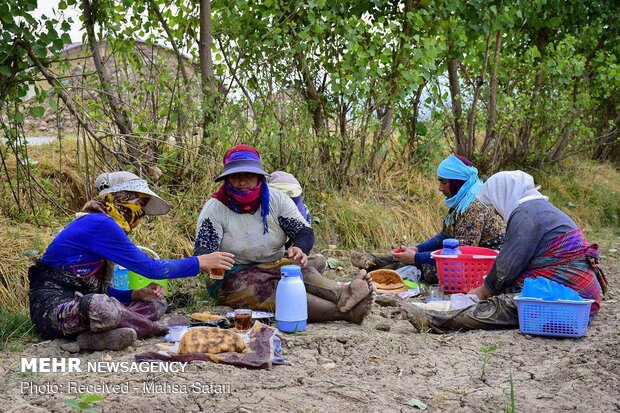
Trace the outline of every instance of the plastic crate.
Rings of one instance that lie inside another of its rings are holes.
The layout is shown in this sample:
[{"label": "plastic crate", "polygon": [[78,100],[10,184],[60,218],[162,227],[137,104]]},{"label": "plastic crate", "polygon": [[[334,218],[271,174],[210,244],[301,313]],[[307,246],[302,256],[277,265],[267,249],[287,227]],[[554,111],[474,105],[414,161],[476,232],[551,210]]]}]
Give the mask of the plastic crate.
[{"label": "plastic crate", "polygon": [[520,331],[525,334],[562,337],[582,337],[586,333],[590,318],[589,318],[591,306],[594,300],[589,300],[577,301],[569,300],[547,301],[542,299],[516,296],[519,320]]},{"label": "plastic crate", "polygon": [[484,278],[491,269],[499,252],[488,248],[467,246],[459,246],[460,255],[441,255],[442,250],[435,251],[430,255],[435,259],[439,281],[444,287],[445,293],[465,293],[482,285]]}]

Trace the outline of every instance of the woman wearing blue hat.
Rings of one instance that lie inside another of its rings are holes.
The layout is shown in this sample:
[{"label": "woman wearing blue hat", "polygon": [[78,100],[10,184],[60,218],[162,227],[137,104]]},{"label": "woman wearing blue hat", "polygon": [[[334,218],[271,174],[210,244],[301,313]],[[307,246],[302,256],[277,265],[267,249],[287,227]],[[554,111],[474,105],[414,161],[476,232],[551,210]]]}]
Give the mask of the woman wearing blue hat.
[{"label": "woman wearing blue hat", "polygon": [[[194,255],[206,254],[218,251],[224,251],[234,254],[235,265],[224,273],[223,278],[213,273],[207,284],[208,292],[222,304],[237,308],[274,311],[275,305],[275,293],[282,265],[294,263],[302,265],[302,274],[307,293],[308,321],[344,320],[359,323],[370,313],[376,295],[372,280],[363,270],[349,286],[342,287],[334,281],[321,276],[316,269],[307,265],[308,255],[314,244],[314,231],[289,196],[280,190],[269,188],[258,151],[249,145],[238,145],[228,150],[224,157],[224,171],[215,180],[223,183],[205,204],[198,219]],[[286,249],[287,239],[293,243]]]},{"label": "woman wearing blue hat", "polygon": [[425,241],[413,247],[401,247],[400,251],[382,255],[377,255],[351,251],[351,262],[357,267],[372,270],[380,268],[388,268],[397,269],[407,265],[414,265],[422,270],[422,276],[429,284],[438,282],[435,263],[431,256],[432,252],[442,248],[443,239],[453,238],[459,240],[459,245],[477,246],[499,250],[503,244],[505,229],[502,219],[494,210],[476,199],[477,194],[482,186],[482,182],[478,177],[478,171],[467,158],[457,155],[451,155],[441,162],[437,170],[439,185],[439,190],[445,197],[444,201],[449,210],[444,220],[442,229],[439,233]]}]

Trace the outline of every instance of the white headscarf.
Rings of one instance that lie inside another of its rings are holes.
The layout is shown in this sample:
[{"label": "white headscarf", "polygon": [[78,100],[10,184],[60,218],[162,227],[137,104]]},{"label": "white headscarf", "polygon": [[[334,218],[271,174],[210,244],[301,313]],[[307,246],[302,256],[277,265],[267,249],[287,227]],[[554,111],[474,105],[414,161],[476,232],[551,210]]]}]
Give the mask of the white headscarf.
[{"label": "white headscarf", "polygon": [[505,171],[494,174],[487,180],[477,195],[479,200],[487,205],[493,206],[507,223],[513,211],[522,203],[539,199],[548,200],[548,197],[541,194],[538,190],[541,186],[535,186],[533,177],[522,171],[519,170],[515,171]]}]

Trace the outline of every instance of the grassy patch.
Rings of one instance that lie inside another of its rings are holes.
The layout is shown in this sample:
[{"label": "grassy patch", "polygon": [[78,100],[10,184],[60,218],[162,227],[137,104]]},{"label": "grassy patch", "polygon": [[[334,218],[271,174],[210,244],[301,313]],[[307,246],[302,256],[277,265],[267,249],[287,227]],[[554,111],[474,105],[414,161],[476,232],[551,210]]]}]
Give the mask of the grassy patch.
[{"label": "grassy patch", "polygon": [[24,310],[10,310],[6,308],[0,308],[0,351],[8,348],[10,349],[12,344],[22,342],[25,340],[29,340],[34,337],[34,328],[30,320],[29,313]]},{"label": "grassy patch", "polygon": [[[447,209],[438,188],[434,169],[425,172],[417,165],[393,163],[374,179],[368,179],[359,174],[345,190],[337,190],[326,183],[326,173],[319,168],[308,171],[295,171],[304,187],[304,197],[313,217],[316,240],[314,251],[320,251],[328,245],[336,246],[324,251],[343,252],[359,247],[372,252],[387,252],[394,245],[418,243],[439,231]],[[0,187],[0,252],[0,303],[8,309],[28,310],[28,266],[43,253],[57,232],[73,219],[73,213],[63,214],[51,201],[72,209],[79,209],[93,192],[92,181],[100,170],[86,170],[75,156],[75,143],[65,141],[63,153],[57,144],[32,148],[31,157],[41,162],[31,171],[43,184],[46,196],[36,196],[35,205],[40,214],[19,214],[13,209],[14,200],[6,185]],[[573,160],[566,163],[563,170],[529,171],[542,186],[541,192],[550,196],[551,201],[579,224],[592,242],[615,241],[620,234],[620,174],[612,165]],[[164,217],[146,218],[131,236],[134,243],[151,248],[163,258],[172,259],[192,255],[196,221],[201,208],[218,186],[213,180],[222,167],[219,158],[205,161],[200,174],[204,179],[180,187],[171,180],[162,179],[156,189],[172,206],[171,213]],[[205,292],[203,276],[170,281],[170,293],[179,292],[194,295],[194,306],[213,303]],[[11,156],[7,161],[10,170],[14,169],[15,160]]]},{"label": "grassy patch", "polygon": [[611,164],[602,164],[585,161],[573,161],[562,170],[544,174],[539,173],[535,174],[538,182],[542,184],[541,192],[550,197],[550,201],[565,212],[579,224],[587,232],[596,232],[606,227],[620,227],[620,173]]}]

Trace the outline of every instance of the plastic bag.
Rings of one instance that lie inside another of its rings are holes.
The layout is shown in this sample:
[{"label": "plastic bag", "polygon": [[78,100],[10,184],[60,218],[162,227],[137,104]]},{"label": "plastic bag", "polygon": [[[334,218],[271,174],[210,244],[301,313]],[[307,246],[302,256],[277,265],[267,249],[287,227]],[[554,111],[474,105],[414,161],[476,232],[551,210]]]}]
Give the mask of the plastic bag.
[{"label": "plastic bag", "polygon": [[521,297],[536,298],[540,298],[547,301],[567,300],[578,301],[584,301],[577,292],[568,287],[556,282],[543,277],[537,277],[533,278],[526,278],[524,282],[524,287],[521,293]]},{"label": "plastic bag", "polygon": [[401,277],[401,278],[409,280],[415,283],[417,283],[421,278],[421,272],[416,266],[412,265],[409,265],[396,269],[396,271]]},{"label": "plastic bag", "polygon": [[456,294],[451,294],[450,299],[453,311],[458,309],[467,308],[474,305],[477,305],[479,301],[477,294],[470,294],[454,293]]}]

